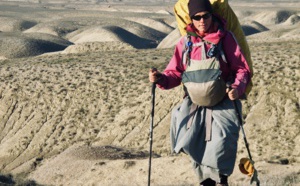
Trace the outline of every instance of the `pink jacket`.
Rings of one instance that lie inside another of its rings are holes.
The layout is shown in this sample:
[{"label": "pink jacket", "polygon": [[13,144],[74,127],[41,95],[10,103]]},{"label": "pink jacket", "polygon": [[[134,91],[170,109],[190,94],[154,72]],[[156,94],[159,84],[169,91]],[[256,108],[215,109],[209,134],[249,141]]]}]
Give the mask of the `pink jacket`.
[{"label": "pink jacket", "polygon": [[[233,82],[232,87],[238,90],[239,96],[243,95],[245,91],[247,85],[251,78],[250,73],[249,67],[245,58],[238,44],[235,39],[231,33],[225,30],[219,29],[217,32],[211,33],[202,38],[202,39],[212,43],[216,44],[222,39],[223,50],[226,57],[227,63],[221,60],[221,64],[222,76],[225,81],[228,81],[229,75],[231,71],[235,77],[234,84]],[[183,36],[177,44],[172,58],[164,71],[161,79],[157,83],[158,87],[162,89],[170,89],[175,87],[181,84],[181,76],[187,67],[185,66],[182,67],[182,52],[185,45],[185,40]],[[201,47],[193,47],[191,54],[191,59],[201,59]],[[202,41],[201,38],[192,36],[191,39],[192,43],[197,43]],[[194,32],[193,27],[189,25],[187,29],[188,32]],[[210,48],[210,44],[206,44],[206,52]]]}]

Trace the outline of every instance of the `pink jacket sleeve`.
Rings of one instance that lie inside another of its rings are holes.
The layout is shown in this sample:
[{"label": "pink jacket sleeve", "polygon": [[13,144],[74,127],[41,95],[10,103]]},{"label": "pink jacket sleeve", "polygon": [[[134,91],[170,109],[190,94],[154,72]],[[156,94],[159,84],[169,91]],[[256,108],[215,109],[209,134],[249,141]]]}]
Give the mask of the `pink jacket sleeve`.
[{"label": "pink jacket sleeve", "polygon": [[184,44],[184,37],[182,37],[180,41],[177,44],[175,48],[173,56],[163,73],[161,80],[157,82],[158,87],[162,89],[170,89],[175,87],[181,84],[181,75],[184,71],[184,69],[181,64],[182,62],[182,52]]},{"label": "pink jacket sleeve", "polygon": [[234,81],[232,85],[232,88],[234,88],[238,90],[239,96],[242,96],[245,92],[247,84],[250,82],[251,75],[250,74],[250,69],[244,55],[243,54],[235,38],[232,33],[228,32],[224,38],[223,41],[223,48],[226,58],[229,63],[230,71],[233,72]]}]

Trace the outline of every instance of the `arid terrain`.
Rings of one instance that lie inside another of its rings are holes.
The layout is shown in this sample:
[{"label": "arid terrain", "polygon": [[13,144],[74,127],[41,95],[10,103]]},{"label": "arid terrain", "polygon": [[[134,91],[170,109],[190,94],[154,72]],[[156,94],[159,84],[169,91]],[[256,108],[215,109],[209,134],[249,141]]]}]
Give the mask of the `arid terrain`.
[{"label": "arid terrain", "polygon": [[[148,176],[149,142],[149,130],[151,115],[151,84],[148,80],[148,69],[154,67],[163,70],[172,56],[174,43],[180,38],[172,8],[176,1],[114,1],[110,2],[94,0],[22,0],[16,1],[2,0],[0,4],[0,185],[62,185],[77,186],[146,185]],[[262,186],[300,186],[300,52],[300,2],[292,1],[247,2],[237,1],[228,1],[239,18],[251,50],[254,72],[253,80],[254,86],[247,100],[243,100],[243,116],[245,123],[244,127]],[[153,156],[151,174],[151,183],[156,186],[177,185],[198,185],[189,157],[183,154],[175,155],[170,152],[169,128],[170,122],[170,110],[182,100],[182,87],[166,91],[156,89],[153,143]],[[229,181],[231,186],[250,186],[250,178],[240,172],[238,168],[239,159],[248,155],[240,133],[237,162],[234,172]]]}]

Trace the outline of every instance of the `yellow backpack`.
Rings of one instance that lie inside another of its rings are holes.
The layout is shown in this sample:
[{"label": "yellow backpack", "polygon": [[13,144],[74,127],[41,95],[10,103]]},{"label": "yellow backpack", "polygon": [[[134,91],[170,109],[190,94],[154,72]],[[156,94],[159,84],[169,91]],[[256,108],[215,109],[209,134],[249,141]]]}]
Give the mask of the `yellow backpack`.
[{"label": "yellow backpack", "polygon": [[[253,74],[253,69],[250,50],[244,34],[238,19],[228,3],[228,0],[210,0],[211,5],[212,3],[213,12],[217,14],[226,20],[230,20],[231,21],[227,21],[226,28],[228,30],[234,33],[238,43],[241,48],[249,66],[251,73],[251,77]],[[185,29],[187,25],[191,23],[188,10],[188,1],[190,0],[178,0],[174,7],[174,10],[178,27],[179,30],[182,36],[186,35],[186,31]],[[252,81],[250,81],[246,89],[246,90],[245,94],[248,95],[251,90],[253,86],[253,85]]]}]

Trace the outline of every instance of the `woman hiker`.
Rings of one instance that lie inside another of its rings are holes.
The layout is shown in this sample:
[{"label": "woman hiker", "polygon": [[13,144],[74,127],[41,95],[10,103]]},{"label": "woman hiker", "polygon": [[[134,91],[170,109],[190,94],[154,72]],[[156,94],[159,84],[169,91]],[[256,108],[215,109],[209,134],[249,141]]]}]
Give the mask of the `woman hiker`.
[{"label": "woman hiker", "polygon": [[[244,56],[233,35],[225,29],[225,21],[212,13],[212,8],[209,0],[190,0],[188,5],[189,13],[192,22],[186,29],[188,36],[184,36],[177,44],[172,58],[163,73],[150,68],[149,75],[150,82],[156,83],[159,88],[164,89],[170,89],[183,84],[185,92],[185,96],[182,103],[174,108],[172,112],[170,136],[171,136],[171,148],[175,153],[184,152],[190,156],[200,184],[204,186],[228,186],[227,178],[232,174],[236,158],[238,137],[240,128],[238,122],[232,100],[236,100],[240,111],[241,111],[241,103],[238,99],[244,94],[246,87],[250,80],[250,71]],[[213,80],[218,83],[216,92],[208,93],[212,89],[210,81],[212,78],[211,72],[217,72],[218,77]],[[230,88],[224,84],[230,82]]]}]

